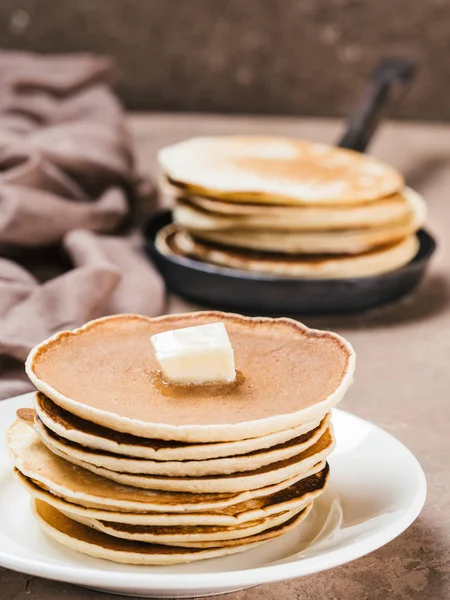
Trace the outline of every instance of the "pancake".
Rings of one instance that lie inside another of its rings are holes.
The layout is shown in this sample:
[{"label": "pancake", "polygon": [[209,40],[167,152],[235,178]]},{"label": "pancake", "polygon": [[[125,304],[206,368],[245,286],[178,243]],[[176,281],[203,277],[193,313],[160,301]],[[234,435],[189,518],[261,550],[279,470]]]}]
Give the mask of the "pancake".
[{"label": "pancake", "polygon": [[[236,545],[219,548],[205,549],[184,548],[149,544],[116,538],[97,531],[70,519],[49,505],[39,500],[32,501],[32,507],[35,517],[45,534],[65,547],[96,558],[100,558],[124,564],[149,565],[166,565],[183,563],[217,557],[244,551],[259,545],[263,541],[249,542],[243,545]],[[302,513],[290,523],[285,524],[276,529],[273,535],[281,535],[302,520]]]},{"label": "pancake", "polygon": [[349,150],[297,139],[257,136],[251,137],[239,136],[217,137],[194,138],[159,150],[158,157],[160,168],[171,184],[190,193],[222,198],[231,201],[279,204],[341,205],[368,202],[394,194],[402,190],[404,183],[399,173],[384,163],[366,155]]},{"label": "pancake", "polygon": [[264,518],[230,526],[193,525],[167,526],[134,525],[104,521],[82,517],[72,514],[67,516],[85,525],[112,536],[132,540],[155,544],[182,546],[186,543],[205,542],[216,542],[216,546],[226,540],[237,540],[259,534],[271,528],[282,524],[291,519],[297,514],[292,511],[286,511]]},{"label": "pancake", "polygon": [[404,221],[411,215],[411,208],[404,195],[398,194],[360,205],[351,206],[291,206],[237,203],[198,196],[179,195],[174,198],[173,219],[176,224],[191,231],[202,230],[255,229],[314,231],[334,230],[384,226]]},{"label": "pancake", "polygon": [[353,278],[374,276],[396,270],[409,263],[416,255],[419,249],[419,240],[414,234],[396,243],[380,247],[358,255],[284,255],[275,253],[255,252],[234,249],[195,240],[188,234],[180,230],[177,226],[169,225],[159,231],[156,241],[156,246],[163,255],[175,257],[188,257],[236,270],[267,274],[268,276],[313,279]]},{"label": "pancake", "polygon": [[58,454],[63,453],[68,456],[87,463],[121,473],[147,474],[160,475],[168,477],[198,476],[231,474],[255,469],[296,456],[315,444],[322,436],[328,427],[329,417],[323,419],[321,424],[311,432],[274,447],[234,457],[228,457],[208,460],[158,461],[125,457],[97,450],[92,450],[64,439],[47,429],[40,419],[36,419],[35,428],[40,438],[50,451]]},{"label": "pancake", "polygon": [[242,229],[218,230],[195,229],[191,232],[196,239],[223,245],[233,248],[291,254],[359,254],[370,250],[376,247],[394,243],[416,232],[425,223],[426,213],[426,205],[422,198],[410,189],[405,193],[411,208],[411,213],[401,221],[378,227],[371,227],[330,231],[286,231]]},{"label": "pancake", "polygon": [[310,513],[313,505],[309,504],[306,508],[294,515],[289,521],[286,521],[277,526],[276,525],[258,534],[237,539],[233,539],[212,541],[196,541],[192,542],[184,541],[182,547],[187,548],[213,548],[218,547],[223,548],[238,547],[243,544],[254,543],[262,543],[286,533],[303,522]]},{"label": "pancake", "polygon": [[269,496],[281,493],[287,488],[291,488],[298,482],[322,471],[326,466],[323,460],[304,473],[298,473],[293,477],[274,485],[270,485],[256,490],[233,494],[199,494],[164,492],[153,490],[146,490],[114,483],[87,470],[71,465],[48,450],[40,440],[30,422],[19,419],[9,429],[7,435],[8,447],[17,470],[35,485],[61,499],[79,506],[117,512],[142,514],[151,512],[160,513],[187,513],[219,511],[223,514],[234,514],[263,506]]},{"label": "pancake", "polygon": [[133,474],[117,472],[85,462],[71,455],[66,454],[55,447],[52,452],[66,461],[98,475],[124,485],[146,489],[199,494],[220,493],[237,493],[269,486],[279,483],[303,473],[308,473],[320,462],[324,461],[334,448],[335,442],[330,426],[318,441],[312,446],[303,452],[289,459],[283,460],[255,470],[247,471],[226,475],[191,477],[167,477],[156,475]]},{"label": "pancake", "polygon": [[[119,315],[96,320],[76,330],[59,333],[34,348],[28,356],[26,367],[27,373],[34,385],[58,405],[81,418],[118,431],[144,437],[190,442],[218,442],[239,440],[271,434],[323,417],[343,397],[353,378],[355,355],[349,343],[335,333],[310,329],[293,319],[252,318],[212,311],[165,316],[152,319],[135,315]],[[238,376],[233,384],[192,386],[165,386],[161,380],[150,337],[159,332],[218,321],[224,322],[233,347]]]},{"label": "pancake", "polygon": [[[71,414],[58,406],[39,391],[36,395],[35,405],[38,416],[48,429],[66,440],[91,448],[121,455],[162,461],[181,460],[204,460],[245,454],[284,443],[311,431],[321,424],[320,420],[310,421],[293,428],[264,436],[229,442],[201,444],[190,444],[153,439],[148,439],[114,431],[95,424]],[[329,418],[329,413],[324,418]],[[34,412],[32,419],[34,421]]]},{"label": "pancake", "polygon": [[293,511],[298,512],[314,501],[325,489],[329,475],[329,469],[328,464],[322,471],[296,482],[291,486],[273,494],[235,505],[230,510],[212,511],[197,513],[137,513],[115,512],[109,510],[84,507],[67,501],[45,490],[15,469],[15,477],[19,482],[32,497],[43,501],[72,518],[90,519],[125,524],[167,527],[176,525],[181,526],[210,525],[233,526],[260,519],[264,519],[272,515],[287,511]]}]

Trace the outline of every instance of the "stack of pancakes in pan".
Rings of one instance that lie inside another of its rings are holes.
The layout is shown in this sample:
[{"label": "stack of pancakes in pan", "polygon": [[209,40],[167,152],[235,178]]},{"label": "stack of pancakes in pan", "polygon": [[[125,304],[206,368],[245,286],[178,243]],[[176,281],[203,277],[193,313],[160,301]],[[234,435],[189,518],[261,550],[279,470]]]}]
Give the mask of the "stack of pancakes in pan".
[{"label": "stack of pancakes in pan", "polygon": [[291,277],[312,278],[338,278],[371,276],[397,269],[413,259],[419,249],[416,234],[426,218],[425,202],[416,192],[405,187],[403,179],[393,168],[369,156],[352,151],[302,140],[271,137],[231,137],[196,138],[162,149],[158,154],[162,189],[174,200],[174,224],[162,229],[156,241],[159,251],[166,255],[186,256],[222,266]]},{"label": "stack of pancakes in pan", "polygon": [[[146,564],[172,564],[221,556],[253,548],[296,527],[309,515],[313,502],[324,490],[330,474],[326,460],[335,445],[329,414],[351,383],[355,356],[349,344],[334,333],[314,331],[290,319],[254,319],[212,312],[152,318],[124,315],[91,322],[77,331],[60,333],[33,350],[27,362],[27,372],[38,389],[34,409],[22,409],[8,433],[8,444],[14,460],[16,476],[31,495],[34,514],[45,533],[65,546],[86,554],[123,563]],[[162,382],[149,337],[163,331],[220,321],[224,322],[234,350],[238,376],[232,384],[172,386]]]}]

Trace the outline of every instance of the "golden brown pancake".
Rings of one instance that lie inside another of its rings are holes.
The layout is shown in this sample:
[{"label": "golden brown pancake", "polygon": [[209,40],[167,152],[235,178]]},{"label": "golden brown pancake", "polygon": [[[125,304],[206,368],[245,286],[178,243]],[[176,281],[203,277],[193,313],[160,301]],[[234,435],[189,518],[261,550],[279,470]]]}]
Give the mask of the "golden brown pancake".
[{"label": "golden brown pancake", "polygon": [[66,461],[102,477],[121,484],[145,489],[200,494],[237,493],[265,487],[285,481],[303,472],[307,477],[314,466],[326,460],[334,448],[335,442],[331,425],[315,444],[299,454],[292,457],[257,469],[230,474],[220,475],[174,477],[155,475],[124,473],[97,466],[65,453],[56,447],[52,448],[52,452]]},{"label": "golden brown pancake", "polygon": [[[191,442],[230,441],[274,433],[323,416],[341,399],[351,382],[354,368],[354,354],[350,345],[337,334],[309,329],[296,321],[287,319],[251,318],[219,312],[198,312],[152,319],[135,315],[120,315],[94,321],[77,330],[60,333],[39,345],[29,355],[26,366],[28,375],[37,388],[63,408],[80,417],[106,427],[139,436]],[[166,386],[161,380],[150,337],[159,332],[218,321],[224,322],[233,347],[238,375],[234,384],[193,386]]]},{"label": "golden brown pancake", "polygon": [[175,223],[189,230],[223,230],[236,228],[309,231],[328,231],[367,227],[379,227],[405,220],[411,213],[411,206],[403,193],[360,205],[334,206],[290,206],[259,204],[247,204],[214,199],[182,193],[174,196],[173,218]]},{"label": "golden brown pancake", "polygon": [[144,514],[149,512],[168,513],[180,513],[219,512],[229,515],[251,508],[259,508],[261,499],[278,493],[300,481],[322,471],[326,466],[323,460],[304,473],[297,473],[294,477],[286,479],[277,484],[239,493],[201,494],[166,492],[123,485],[112,481],[69,463],[48,450],[40,440],[30,422],[19,419],[7,431],[7,443],[16,468],[28,479],[41,488],[66,501],[80,506],[115,512]]},{"label": "golden brown pancake", "polygon": [[414,234],[420,227],[412,220],[384,229],[323,232],[280,232],[242,230],[218,231],[196,231],[191,234],[194,240],[227,247],[236,250],[274,253],[280,253],[286,256],[315,256],[319,255],[338,256],[357,256],[378,248],[394,244]]},{"label": "golden brown pancake", "polygon": [[329,468],[327,464],[324,469],[315,474],[298,481],[283,490],[261,497],[217,510],[209,509],[205,511],[196,513],[188,512],[177,513],[169,512],[156,512],[138,513],[116,512],[105,509],[86,507],[71,502],[53,494],[15,469],[15,477],[31,496],[47,503],[71,517],[71,515],[103,521],[136,525],[159,526],[212,525],[231,526],[262,518],[285,511],[301,510],[317,498],[325,489],[329,474]]},{"label": "golden brown pancake", "polygon": [[168,225],[159,231],[156,241],[157,250],[167,256],[192,258],[224,267],[246,271],[261,273],[276,277],[282,277],[312,279],[328,279],[366,277],[378,275],[398,269],[411,261],[417,254],[419,247],[418,238],[413,235],[393,244],[382,246],[358,255],[301,255],[289,255],[278,253],[248,251],[197,240],[174,225]]},{"label": "golden brown pancake", "polygon": [[232,201],[245,202],[318,205],[323,204],[357,204],[378,199],[398,192],[404,187],[403,179],[393,168],[369,156],[348,150],[297,139],[257,136],[251,137],[239,136],[217,137],[192,138],[159,151],[158,158],[160,168],[170,183],[191,193],[226,199]]},{"label": "golden brown pancake", "polygon": [[156,544],[161,544],[175,546],[189,546],[193,544],[209,542],[214,546],[222,546],[229,542],[236,543],[246,543],[246,538],[255,536],[289,521],[301,511],[285,511],[261,519],[230,526],[216,526],[204,525],[158,526],[134,525],[91,519],[69,514],[67,516],[79,522],[111,536]]},{"label": "golden brown pancake", "polygon": [[[181,442],[173,442],[165,440],[149,439],[121,433],[95,424],[75,416],[61,408],[39,391],[36,395],[35,407],[38,415],[47,428],[63,438],[89,448],[101,450],[121,455],[161,461],[182,460],[204,460],[232,456],[236,456],[275,446],[304,435],[322,425],[329,419],[329,413],[321,420],[314,420],[290,429],[269,435],[230,442],[199,444],[189,444]],[[31,410],[33,423],[35,416],[35,412]]]},{"label": "golden brown pancake", "polygon": [[269,448],[240,455],[207,460],[192,460],[164,461],[123,456],[100,450],[92,449],[67,440],[56,434],[45,426],[37,416],[35,424],[35,428],[43,443],[54,453],[61,453],[87,463],[122,473],[148,474],[178,477],[189,476],[198,476],[231,474],[258,468],[284,460],[299,454],[315,444],[320,439],[327,429],[329,424],[329,418],[325,417],[319,426],[312,431],[296,438]]},{"label": "golden brown pancake", "polygon": [[[219,548],[205,549],[185,548],[151,544],[116,538],[94,530],[71,519],[51,506],[36,499],[32,504],[34,514],[44,533],[62,545],[71,549],[90,556],[126,564],[153,565],[166,565],[190,562],[209,558],[213,558],[247,550],[264,542],[249,540],[248,544]],[[292,521],[282,525],[273,532],[275,535],[281,535],[299,523],[305,516],[301,514],[295,517]]]},{"label": "golden brown pancake", "polygon": [[370,250],[376,247],[390,244],[409,236],[416,232],[424,223],[426,216],[426,206],[424,200],[416,193],[408,189],[405,193],[411,209],[409,214],[401,220],[379,226],[372,225],[367,227],[351,228],[338,230],[308,231],[291,230],[279,231],[269,227],[258,229],[246,229],[245,226],[226,229],[187,228],[195,238],[200,240],[248,250],[279,252],[286,254],[359,254]]},{"label": "golden brown pancake", "polygon": [[[352,347],[336,333],[313,330],[291,319],[251,318],[219,312],[203,312],[151,318],[134,315],[118,315],[93,321],[76,330],[58,333],[32,350],[26,364],[27,373],[40,391],[36,396],[36,410],[18,411],[18,419],[7,431],[7,442],[20,482],[31,495],[34,515],[45,533],[64,546],[92,556],[130,564],[173,564],[220,556],[252,548],[294,528],[306,518],[316,497],[323,492],[329,474],[326,459],[336,445],[328,415],[352,382],[355,358]],[[223,321],[235,353],[236,381],[229,384],[173,385],[163,382],[151,342],[152,336],[164,331]],[[180,453],[178,459],[133,455],[134,447],[158,454],[159,450]],[[201,446],[227,448],[232,453],[205,459]],[[199,446],[199,456],[186,458],[182,451]],[[125,446],[131,455],[101,448],[109,443],[115,451]],[[248,451],[255,438],[257,446]]]}]

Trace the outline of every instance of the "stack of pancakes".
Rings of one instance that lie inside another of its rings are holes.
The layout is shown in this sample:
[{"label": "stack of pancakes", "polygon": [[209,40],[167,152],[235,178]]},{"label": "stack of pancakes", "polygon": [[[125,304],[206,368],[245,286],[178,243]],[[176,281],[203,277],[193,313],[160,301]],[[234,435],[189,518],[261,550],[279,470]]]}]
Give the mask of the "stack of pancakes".
[{"label": "stack of pancakes", "polygon": [[[341,399],[352,380],[354,354],[348,343],[334,333],[311,330],[290,319],[253,319],[213,311],[153,318],[125,315],[96,320],[75,331],[59,333],[34,349],[27,360],[27,373],[38,389],[34,410],[22,409],[7,435],[17,477],[31,495],[34,514],[47,535],[68,547],[89,555],[124,563],[145,564],[172,564],[220,556],[250,549],[292,529],[308,516],[314,500],[324,491],[330,473],[326,460],[334,445],[329,411]],[[224,322],[233,347],[238,375],[233,384],[170,386],[162,381],[149,337],[163,331],[219,321]]]},{"label": "stack of pancakes", "polygon": [[369,156],[352,151],[302,140],[271,137],[232,137],[194,138],[159,151],[162,187],[174,201],[174,224],[166,227],[159,234],[156,241],[159,251],[166,255],[185,256],[228,267],[292,277],[319,278],[338,278],[371,276],[397,269],[413,259],[418,249],[417,231],[425,221],[426,211],[424,200],[415,192],[405,187],[403,179],[393,168]]}]

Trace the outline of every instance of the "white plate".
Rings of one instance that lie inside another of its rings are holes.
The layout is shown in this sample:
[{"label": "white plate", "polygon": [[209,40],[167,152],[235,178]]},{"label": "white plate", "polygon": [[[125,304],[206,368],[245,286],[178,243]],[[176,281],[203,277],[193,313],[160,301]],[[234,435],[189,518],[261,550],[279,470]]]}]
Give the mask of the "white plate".
[{"label": "white plate", "polygon": [[[4,439],[5,431],[13,420],[17,408],[31,405],[32,394],[0,402],[0,565],[29,574],[111,592],[142,597],[188,597],[224,593],[264,583],[290,579],[322,571],[358,558],[382,546],[400,534],[414,521],[424,504],[426,493],[426,480],[420,465],[410,451],[392,436],[370,423],[343,411],[335,410],[332,415],[338,445],[330,460],[331,482],[325,493],[321,496],[304,525],[256,549],[232,556],[179,566],[161,567],[127,566],[92,558],[67,550],[45,537],[33,520],[29,507],[28,495],[11,476],[12,463],[8,455]],[[311,543],[326,523],[326,535]]]}]

